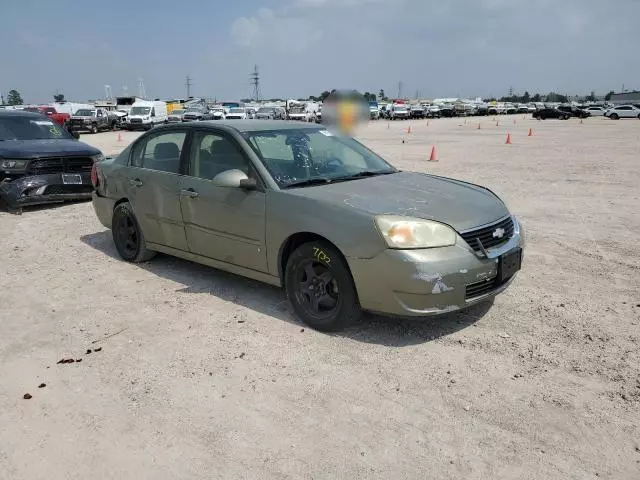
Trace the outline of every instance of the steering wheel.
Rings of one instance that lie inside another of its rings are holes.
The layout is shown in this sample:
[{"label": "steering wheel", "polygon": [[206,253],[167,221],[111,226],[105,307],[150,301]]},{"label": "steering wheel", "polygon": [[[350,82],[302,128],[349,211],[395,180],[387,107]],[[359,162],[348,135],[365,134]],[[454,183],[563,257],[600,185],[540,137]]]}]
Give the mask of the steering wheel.
[{"label": "steering wheel", "polygon": [[335,172],[344,169],[344,162],[336,157],[330,157],[324,162],[320,168],[323,172]]}]

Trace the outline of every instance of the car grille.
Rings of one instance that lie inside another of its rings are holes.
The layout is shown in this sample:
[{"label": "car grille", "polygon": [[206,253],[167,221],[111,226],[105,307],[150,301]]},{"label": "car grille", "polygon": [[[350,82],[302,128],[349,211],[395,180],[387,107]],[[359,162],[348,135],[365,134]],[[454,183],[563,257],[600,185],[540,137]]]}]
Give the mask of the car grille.
[{"label": "car grille", "polygon": [[91,193],[94,188],[90,185],[52,185],[45,188],[43,195],[53,195],[70,194]]},{"label": "car grille", "polygon": [[[514,230],[514,224],[511,217],[507,217],[507,218],[490,225],[468,231],[463,232],[459,235],[477,252],[481,252],[482,248],[478,245],[477,240],[480,240],[484,249],[489,249],[500,245],[508,241],[513,236]],[[501,237],[494,236],[494,232],[498,229],[504,230],[503,236]]]},{"label": "car grille", "polygon": [[496,276],[494,278],[477,282],[472,284],[466,285],[465,298],[467,300],[482,296],[492,291],[500,286],[496,280]]},{"label": "car grille", "polygon": [[130,123],[135,123],[140,124],[142,123],[142,119],[138,118],[131,118],[130,121]]},{"label": "car grille", "polygon": [[93,159],[90,157],[60,157],[56,158],[48,158],[31,161],[28,167],[28,174],[37,175],[53,173],[82,173],[91,171],[93,164]]}]

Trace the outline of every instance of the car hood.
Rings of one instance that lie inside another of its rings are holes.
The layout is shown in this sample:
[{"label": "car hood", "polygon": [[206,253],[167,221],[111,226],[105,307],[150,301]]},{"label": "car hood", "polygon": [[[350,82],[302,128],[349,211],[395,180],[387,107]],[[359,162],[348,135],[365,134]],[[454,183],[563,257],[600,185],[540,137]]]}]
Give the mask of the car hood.
[{"label": "car hood", "polygon": [[487,189],[476,185],[452,179],[413,172],[400,172],[393,174],[359,179],[331,184],[290,189],[286,191],[292,194],[348,208],[352,208],[374,215],[386,214],[407,216],[435,220],[449,225],[458,231],[466,230],[493,222],[509,214],[507,207],[497,196]]},{"label": "car hood", "polygon": [[15,158],[32,158],[52,156],[93,156],[101,153],[99,150],[84,143],[71,139],[54,139],[50,140],[12,140],[0,142],[0,157]]}]

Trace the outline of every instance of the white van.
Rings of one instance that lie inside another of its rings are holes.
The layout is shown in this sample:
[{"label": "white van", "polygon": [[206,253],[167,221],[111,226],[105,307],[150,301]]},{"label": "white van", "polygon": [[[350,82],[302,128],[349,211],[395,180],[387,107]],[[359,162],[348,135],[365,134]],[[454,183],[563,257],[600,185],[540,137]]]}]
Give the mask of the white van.
[{"label": "white van", "polygon": [[125,126],[126,130],[133,130],[137,129],[148,130],[158,124],[167,123],[168,121],[167,107],[166,102],[158,101],[146,101],[142,100],[134,103],[131,107]]}]

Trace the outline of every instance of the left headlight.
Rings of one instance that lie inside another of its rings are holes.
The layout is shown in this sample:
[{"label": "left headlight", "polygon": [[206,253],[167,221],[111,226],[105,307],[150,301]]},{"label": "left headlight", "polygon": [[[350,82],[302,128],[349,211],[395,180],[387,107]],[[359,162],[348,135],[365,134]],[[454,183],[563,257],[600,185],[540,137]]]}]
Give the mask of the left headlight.
[{"label": "left headlight", "polygon": [[100,154],[94,155],[91,157],[96,163],[104,160],[105,158],[105,157],[101,152]]},{"label": "left headlight", "polygon": [[430,248],[450,246],[455,244],[456,240],[456,232],[448,226],[438,222],[416,218],[390,215],[376,216],[375,219],[376,225],[390,248],[401,249]]},{"label": "left headlight", "polygon": [[21,170],[25,169],[28,163],[28,160],[4,159],[5,160],[0,159],[0,169],[7,170]]}]

